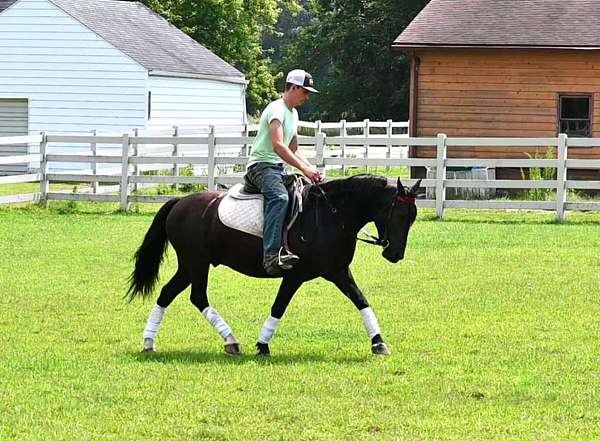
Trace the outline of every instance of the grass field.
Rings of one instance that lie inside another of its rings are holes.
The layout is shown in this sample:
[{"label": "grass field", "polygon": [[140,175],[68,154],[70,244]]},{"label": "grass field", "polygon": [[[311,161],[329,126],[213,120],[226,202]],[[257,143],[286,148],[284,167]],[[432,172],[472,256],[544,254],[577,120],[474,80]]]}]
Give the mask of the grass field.
[{"label": "grass field", "polygon": [[[153,302],[126,303],[123,299],[133,253],[153,218],[144,207],[132,215],[113,214],[109,205],[55,205],[50,209],[0,209],[0,440],[585,440],[600,439],[600,214],[571,214],[566,224],[555,224],[553,213],[483,212],[448,211],[446,221],[435,221],[432,211],[423,211],[414,226],[404,261],[395,265],[385,262],[377,248],[360,244],[353,266],[355,277],[376,311],[392,357],[373,357],[359,315],[334,286],[321,280],[306,284],[292,302],[271,344],[272,359],[255,358],[253,346],[274,297],[278,282],[246,278],[220,267],[211,271],[210,298],[241,340],[244,356],[234,358],[224,355],[220,339],[189,302],[187,291],[169,309],[159,335],[157,354],[140,354],[141,334]],[[162,270],[163,281],[172,274],[176,262],[171,252]]]}]

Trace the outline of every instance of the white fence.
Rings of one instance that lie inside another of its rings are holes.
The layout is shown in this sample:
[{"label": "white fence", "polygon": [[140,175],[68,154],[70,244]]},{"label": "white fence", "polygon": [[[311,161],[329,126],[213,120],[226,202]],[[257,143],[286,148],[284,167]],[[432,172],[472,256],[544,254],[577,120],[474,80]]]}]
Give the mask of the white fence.
[{"label": "white fence", "polygon": [[[574,159],[568,157],[568,147],[600,147],[600,138],[568,138],[563,134],[555,138],[449,138],[445,136],[412,138],[399,134],[348,136],[328,136],[318,129],[314,136],[299,136],[300,147],[311,161],[323,170],[330,166],[381,166],[436,167],[435,179],[424,179],[421,186],[435,188],[435,199],[417,200],[418,206],[435,208],[438,216],[442,217],[446,208],[537,209],[556,211],[558,220],[564,219],[565,210],[600,210],[600,202],[567,202],[566,197],[568,189],[600,190],[600,181],[567,180],[567,169],[600,169],[600,160]],[[0,138],[0,145],[14,143],[40,143],[40,154],[11,157],[0,157],[0,164],[40,161],[39,173],[0,177],[0,183],[19,182],[40,182],[40,193],[0,198],[0,203],[19,202],[30,200],[83,200],[119,202],[124,211],[133,202],[164,202],[171,196],[145,196],[132,193],[133,186],[147,184],[203,184],[213,191],[219,184],[230,185],[242,181],[243,172],[221,174],[223,166],[237,166],[241,168],[246,164],[245,147],[252,144],[253,136],[217,136],[213,130],[205,136],[132,136],[126,133],[120,136],[43,134],[38,136]],[[556,168],[556,180],[518,180],[446,179],[447,167],[473,167]],[[556,201],[470,200],[446,200],[446,188],[478,188],[551,189],[556,191]],[[446,158],[447,147],[460,147],[491,146],[511,148],[536,147],[556,147],[557,159],[502,159]],[[93,170],[98,163],[119,164],[119,174],[79,173],[49,173],[48,163],[57,162],[91,163]],[[152,176],[140,174],[139,169],[143,164],[163,168],[179,165],[200,165],[206,168],[206,176]],[[206,146],[206,154],[185,156],[159,153],[145,154],[134,146],[162,145],[173,144],[179,146]],[[96,146],[89,155],[50,154],[47,147],[53,143],[86,143]],[[81,194],[49,192],[50,182],[91,183],[97,193]],[[429,146],[437,148],[437,157],[433,159],[393,157],[394,148],[404,150],[410,146]],[[120,143],[121,155],[98,155],[97,145]],[[219,146],[238,145],[241,153],[237,156],[218,156]],[[349,146],[356,147],[366,152],[366,157],[348,157],[337,154]],[[369,150],[375,146],[381,147],[391,154],[383,158],[369,157]],[[100,194],[97,183],[113,184],[117,194]],[[405,180],[404,185],[412,185],[415,180]]]}]

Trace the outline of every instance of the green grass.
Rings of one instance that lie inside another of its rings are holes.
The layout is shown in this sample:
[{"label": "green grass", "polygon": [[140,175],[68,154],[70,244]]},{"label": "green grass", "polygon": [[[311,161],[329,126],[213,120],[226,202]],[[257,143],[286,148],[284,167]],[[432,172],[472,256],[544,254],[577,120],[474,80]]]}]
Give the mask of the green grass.
[{"label": "green grass", "polygon": [[[252,347],[276,293],[277,282],[247,278],[221,267],[211,270],[210,300],[235,331],[245,353],[236,359],[223,354],[221,341],[191,304],[186,291],[169,309],[158,338],[157,354],[140,354],[141,334],[153,302],[124,303],[125,281],[132,268],[131,257],[153,218],[144,206],[131,215],[114,214],[110,205],[79,204],[67,214],[58,202],[49,209],[0,209],[0,439],[7,440],[566,440],[600,439],[600,368],[599,287],[600,214],[573,213],[566,224],[554,223],[554,214],[448,211],[446,220],[438,221],[425,209],[413,227],[405,260],[395,265],[385,262],[377,248],[360,244],[353,265],[354,276],[376,312],[393,356],[384,359],[369,355],[369,343],[357,312],[333,285],[320,280],[307,283],[294,298],[271,345],[273,356],[269,361],[256,358]],[[176,262],[171,251],[162,269],[162,282],[173,273]]]},{"label": "green grass", "polygon": [[[0,184],[0,196],[5,196],[22,194],[35,193],[40,193],[40,183],[18,183],[16,184]],[[74,190],[76,188],[90,187],[90,184],[50,184],[50,191]]]}]

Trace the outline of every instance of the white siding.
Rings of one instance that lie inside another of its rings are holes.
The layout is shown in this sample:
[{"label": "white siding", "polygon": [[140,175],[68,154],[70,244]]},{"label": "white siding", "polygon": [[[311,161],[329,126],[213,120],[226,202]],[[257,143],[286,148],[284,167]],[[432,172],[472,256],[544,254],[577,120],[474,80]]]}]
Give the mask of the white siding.
[{"label": "white siding", "polygon": [[[147,73],[145,69],[57,7],[46,0],[20,0],[0,14],[0,98],[29,99],[29,134],[36,134],[42,131],[63,132],[88,132],[95,129],[103,131],[122,132],[135,127],[145,128],[146,119]],[[63,146],[50,146],[51,151],[62,150]],[[35,152],[39,147],[31,144],[30,149]],[[74,145],[69,151],[80,150]]]},{"label": "white siding", "polygon": [[[178,126],[179,135],[207,133],[210,125],[215,126],[217,134],[239,136],[242,132],[245,119],[245,92],[244,85],[205,79],[195,79],[149,76],[149,89],[151,93],[151,115],[148,124],[149,131],[159,134],[173,133],[173,126]],[[207,145],[187,145],[179,147],[179,155],[190,155],[207,154]],[[223,156],[237,155],[242,151],[242,145],[219,145],[215,154]],[[201,172],[204,167],[195,167],[196,172]]]},{"label": "white siding", "polygon": [[239,84],[203,79],[171,78],[167,77],[149,76],[149,89],[151,93],[151,117],[148,125],[149,129],[158,131],[171,130],[175,125],[184,130],[191,130],[213,125],[222,127],[229,126],[240,128],[244,122],[245,103],[244,86]]}]

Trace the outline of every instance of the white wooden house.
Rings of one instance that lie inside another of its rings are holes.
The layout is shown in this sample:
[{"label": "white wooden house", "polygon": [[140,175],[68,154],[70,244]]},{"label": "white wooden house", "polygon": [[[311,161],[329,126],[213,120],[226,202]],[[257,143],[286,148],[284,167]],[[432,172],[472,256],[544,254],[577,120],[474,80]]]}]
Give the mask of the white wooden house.
[{"label": "white wooden house", "polygon": [[[107,0],[0,0],[0,136],[38,133],[42,131],[57,132],[89,132],[93,130],[124,133],[135,128],[146,130],[171,130],[172,126],[243,125],[245,121],[245,90],[247,82],[243,74],[139,2]],[[4,155],[37,151],[38,146],[19,145],[0,151]],[[32,164],[20,166],[4,166],[3,173],[22,172]],[[79,147],[72,146],[51,146],[55,151],[68,148],[71,153]]]}]

